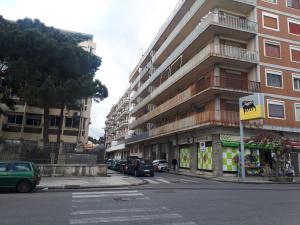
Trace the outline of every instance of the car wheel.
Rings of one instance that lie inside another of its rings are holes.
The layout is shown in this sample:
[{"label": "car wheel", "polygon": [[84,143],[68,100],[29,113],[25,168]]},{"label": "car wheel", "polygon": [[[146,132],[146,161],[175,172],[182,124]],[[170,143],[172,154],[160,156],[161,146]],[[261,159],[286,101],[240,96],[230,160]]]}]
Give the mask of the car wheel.
[{"label": "car wheel", "polygon": [[154,177],[154,173],[151,173],[150,176],[153,177]]},{"label": "car wheel", "polygon": [[138,171],[136,169],[134,172],[134,176],[137,177],[138,177]]},{"label": "car wheel", "polygon": [[32,186],[30,182],[28,181],[20,181],[17,185],[17,187],[16,188],[19,193],[27,193],[31,191],[32,190]]}]

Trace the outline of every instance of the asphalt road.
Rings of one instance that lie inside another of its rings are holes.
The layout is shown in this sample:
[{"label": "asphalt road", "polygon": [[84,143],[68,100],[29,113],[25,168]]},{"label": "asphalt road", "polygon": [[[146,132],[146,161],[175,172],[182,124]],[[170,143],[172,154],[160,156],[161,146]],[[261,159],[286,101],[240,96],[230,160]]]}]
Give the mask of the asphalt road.
[{"label": "asphalt road", "polygon": [[0,225],[58,225],[81,224],[138,225],[243,225],[300,225],[300,185],[294,185],[256,184],[258,185],[242,184],[220,183],[201,179],[169,174],[158,173],[155,177],[142,177],[149,183],[146,185],[123,189],[63,191],[63,192],[38,191],[30,194],[0,193]]}]

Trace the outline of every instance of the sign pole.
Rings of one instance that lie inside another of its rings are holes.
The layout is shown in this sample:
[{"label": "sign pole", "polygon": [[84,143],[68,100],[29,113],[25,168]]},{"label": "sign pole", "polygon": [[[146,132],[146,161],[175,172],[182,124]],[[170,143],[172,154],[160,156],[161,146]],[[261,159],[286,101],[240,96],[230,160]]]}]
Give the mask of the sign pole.
[{"label": "sign pole", "polygon": [[245,166],[244,149],[244,134],[243,123],[240,119],[240,144],[241,158],[240,156],[241,160],[241,176],[242,174],[241,178],[242,182],[245,182]]}]

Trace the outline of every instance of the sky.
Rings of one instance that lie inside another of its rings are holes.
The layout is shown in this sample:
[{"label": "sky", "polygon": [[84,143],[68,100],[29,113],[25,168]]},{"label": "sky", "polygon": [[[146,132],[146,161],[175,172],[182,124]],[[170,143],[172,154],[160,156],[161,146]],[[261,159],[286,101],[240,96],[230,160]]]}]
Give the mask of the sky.
[{"label": "sky", "polygon": [[109,97],[99,103],[93,103],[92,108],[89,135],[97,139],[104,134],[105,120],[111,108],[119,99],[129,86],[128,78],[144,52],[145,52],[163,24],[178,2],[178,0],[0,0],[0,14],[6,19],[14,20],[26,18],[36,18],[47,25],[62,29],[92,34],[97,45],[97,49],[96,54],[102,58],[102,64],[96,76],[108,89],[109,93]]}]

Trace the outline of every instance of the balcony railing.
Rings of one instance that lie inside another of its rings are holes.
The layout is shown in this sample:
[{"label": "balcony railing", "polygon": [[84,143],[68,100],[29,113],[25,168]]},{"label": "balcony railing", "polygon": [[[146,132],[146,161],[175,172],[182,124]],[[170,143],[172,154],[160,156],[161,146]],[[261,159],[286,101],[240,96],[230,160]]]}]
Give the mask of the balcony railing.
[{"label": "balcony railing", "polygon": [[131,137],[126,140],[126,143],[130,143],[161,136],[176,132],[194,128],[200,126],[218,125],[234,127],[239,127],[239,112],[231,111],[206,111],[204,112],[198,113],[188,117],[174,121],[162,126],[158,127],[137,135]]},{"label": "balcony railing", "polygon": [[129,124],[129,128],[132,129],[141,124],[152,118],[177,106],[188,100],[193,96],[207,89],[212,87],[217,88],[227,89],[231,89],[235,91],[254,92],[260,92],[260,82],[251,81],[244,79],[240,79],[223,76],[205,76],[196,83],[192,85],[187,89],[174,97],[168,100],[151,111],[134,121]]},{"label": "balcony railing", "polygon": [[[233,29],[237,29],[249,32],[256,33],[257,31],[257,23],[249,20],[229,15],[224,15],[220,13],[211,13],[204,18],[202,20],[195,28],[187,38],[182,42],[185,47],[181,51],[176,54],[175,58],[177,58],[195,39],[197,37],[211,24],[221,25]],[[182,20],[183,24],[179,24],[169,36],[156,53],[153,57],[152,62],[150,61],[142,70],[137,78],[133,83],[131,87],[133,88],[146,73],[150,69],[151,63],[156,61],[165,50],[179,33],[187,22],[187,21]],[[191,11],[195,10],[201,6],[196,4],[192,7],[196,8]],[[249,2],[253,2],[253,0],[248,0]],[[176,49],[180,49],[179,47]]]},{"label": "balcony railing", "polygon": [[195,87],[196,88],[195,92],[198,93],[208,88],[213,87],[228,89],[239,90],[237,91],[256,92],[260,92],[260,83],[255,81],[250,81],[245,79],[241,79],[223,76],[208,76],[204,77],[198,81]]},{"label": "balcony railing", "polygon": [[[242,61],[253,63],[257,63],[258,59],[258,52],[246,49],[245,49],[238,47],[220,44],[216,44],[212,43],[210,44],[209,44],[205,47],[196,55],[191,59],[176,72],[178,72],[185,67],[189,67],[189,64],[193,64],[195,63],[199,64],[204,60],[210,56],[215,56],[224,58],[228,59],[232,59]],[[134,99],[141,94],[144,89],[152,83],[155,79],[157,74],[154,76],[153,74],[143,85],[135,94],[132,98],[133,99]],[[164,63],[162,65],[166,63],[164,61]],[[174,77],[173,75],[171,78]],[[158,87],[156,90],[157,91]]]}]

